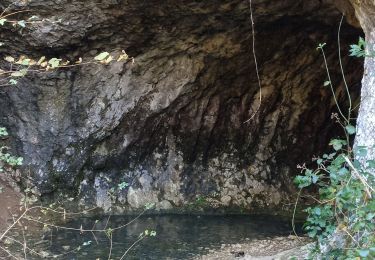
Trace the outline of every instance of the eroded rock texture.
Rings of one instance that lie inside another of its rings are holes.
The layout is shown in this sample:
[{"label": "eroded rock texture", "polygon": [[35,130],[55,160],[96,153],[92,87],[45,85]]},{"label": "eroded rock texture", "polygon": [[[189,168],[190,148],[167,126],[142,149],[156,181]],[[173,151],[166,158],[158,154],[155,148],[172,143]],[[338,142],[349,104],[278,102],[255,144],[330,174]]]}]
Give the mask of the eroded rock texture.
[{"label": "eroded rock texture", "polygon": [[[35,183],[44,196],[62,193],[76,196],[79,202],[119,211],[143,207],[147,203],[157,203],[157,208],[170,209],[203,202],[215,207],[235,207],[254,210],[262,208],[270,211],[286,207],[295,195],[291,177],[297,173],[296,164],[302,161],[310,161],[313,154],[321,150],[329,137],[335,134],[331,114],[335,110],[330,89],[322,86],[326,76],[322,58],[316,48],[319,42],[327,42],[326,52],[337,94],[344,103],[345,95],[338,66],[337,47],[337,29],[342,14],[330,2],[314,0],[304,1],[252,1],[256,30],[256,50],[262,83],[262,100],[261,104],[252,51],[252,36],[248,1],[234,0],[215,1],[137,0],[90,1],[68,0],[52,1],[32,0],[28,1],[1,1],[2,8],[10,2],[13,9],[28,9],[46,21],[20,31],[2,28],[1,37],[8,47],[1,47],[2,54],[24,53],[36,56],[60,56],[75,60],[79,57],[91,57],[104,50],[118,52],[123,49],[135,59],[134,63],[116,63],[106,66],[91,65],[50,73],[31,75],[15,87],[0,89],[0,123],[11,129],[18,152],[25,158],[35,179]],[[347,57],[347,46],[358,38],[360,31],[345,24],[342,29],[343,62],[352,91],[358,88],[362,65]],[[124,182],[130,185],[122,189],[117,185]]]},{"label": "eroded rock texture", "polygon": [[[361,104],[358,117],[357,133],[355,143],[356,146],[366,146],[368,151],[366,158],[358,158],[362,161],[371,160],[375,160],[375,98],[374,94],[375,88],[375,56],[374,58],[375,50],[375,19],[374,15],[375,9],[375,2],[369,0],[359,1],[360,2],[351,1],[355,9],[356,16],[357,16],[366,35],[366,52],[372,55],[365,58],[365,63],[364,76],[362,81],[361,96]],[[375,174],[375,169],[372,169],[372,174]]]}]

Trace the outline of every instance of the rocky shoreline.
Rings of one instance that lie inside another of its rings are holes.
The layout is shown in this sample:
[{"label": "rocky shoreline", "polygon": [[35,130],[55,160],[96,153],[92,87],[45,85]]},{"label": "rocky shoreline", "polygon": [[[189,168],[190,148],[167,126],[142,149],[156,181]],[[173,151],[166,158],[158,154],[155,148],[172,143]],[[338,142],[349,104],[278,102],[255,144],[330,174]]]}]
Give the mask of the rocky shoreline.
[{"label": "rocky shoreline", "polygon": [[270,260],[283,259],[306,259],[309,253],[309,249],[312,247],[311,240],[306,237],[299,237],[291,235],[286,237],[281,236],[263,239],[257,239],[242,243],[232,244],[223,244],[219,250],[209,250],[209,253],[195,258],[194,260],[226,260],[239,259],[243,260],[248,259]]}]

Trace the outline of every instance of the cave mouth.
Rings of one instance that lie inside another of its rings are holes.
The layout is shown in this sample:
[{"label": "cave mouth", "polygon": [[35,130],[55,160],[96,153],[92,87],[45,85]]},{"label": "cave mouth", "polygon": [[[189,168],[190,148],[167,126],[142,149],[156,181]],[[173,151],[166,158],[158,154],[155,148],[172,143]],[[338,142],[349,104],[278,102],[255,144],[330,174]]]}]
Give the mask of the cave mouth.
[{"label": "cave mouth", "polygon": [[[287,210],[296,195],[292,179],[298,172],[295,165],[305,162],[311,162],[311,158],[326,149],[329,138],[340,134],[338,127],[331,119],[331,114],[337,112],[332,97],[331,90],[323,85],[327,78],[321,54],[315,49],[319,43],[327,43],[325,49],[335,91],[342,106],[348,105],[338,61],[337,46],[337,33],[341,15],[335,6],[324,1],[283,1],[277,4],[271,1],[255,2],[253,8],[255,27],[255,48],[261,82],[260,94],[253,55],[250,10],[247,1],[213,1],[191,2],[155,1],[130,1],[126,4],[113,3],[93,8],[94,2],[82,7],[78,1],[55,14],[72,21],[52,28],[47,33],[37,28],[26,33],[26,37],[32,37],[32,47],[23,42],[23,50],[51,50],[75,58],[80,54],[93,55],[106,49],[127,51],[136,61],[125,64],[115,63],[105,67],[87,66],[25,79],[18,88],[0,92],[0,101],[10,107],[9,113],[0,112],[1,123],[15,130],[19,151],[34,171],[35,184],[45,198],[60,196],[61,192],[67,196],[76,196],[81,205],[94,205],[109,211],[121,213],[141,208],[146,204],[154,203],[157,210],[230,209],[273,212]],[[349,45],[357,41],[362,32],[344,22],[341,31],[342,61],[354,104],[359,102],[359,86],[362,75],[361,61],[348,57]],[[40,4],[40,15],[48,16],[50,7]],[[97,23],[85,17],[98,16]],[[30,4],[38,8],[38,1]]]}]

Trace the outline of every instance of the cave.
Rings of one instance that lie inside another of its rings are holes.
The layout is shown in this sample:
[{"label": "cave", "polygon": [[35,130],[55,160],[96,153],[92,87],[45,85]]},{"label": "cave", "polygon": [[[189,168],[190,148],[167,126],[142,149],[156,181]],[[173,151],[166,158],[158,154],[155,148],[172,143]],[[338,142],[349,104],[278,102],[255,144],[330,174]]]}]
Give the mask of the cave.
[{"label": "cave", "polygon": [[[21,80],[18,85],[0,88],[0,125],[6,126],[12,135],[10,142],[14,151],[25,159],[25,167],[29,172],[36,191],[45,200],[75,197],[76,205],[96,205],[107,212],[120,213],[136,210],[149,203],[155,204],[158,211],[192,210],[191,205],[211,210],[244,210],[249,213],[289,211],[297,192],[292,178],[299,173],[298,164],[311,164],[313,158],[328,149],[328,140],[343,133],[331,115],[338,112],[329,86],[325,86],[327,75],[322,54],[316,47],[323,42],[332,83],[341,107],[348,107],[348,102],[339,61],[338,42],[339,37],[342,63],[354,106],[358,105],[363,66],[361,60],[349,56],[349,48],[363,33],[354,17],[354,9],[344,1],[312,0],[252,1],[230,0],[219,1],[129,0],[100,1],[62,0],[54,3],[38,0],[28,2],[4,0],[0,5],[2,9],[9,6],[15,10],[31,10],[41,21],[21,30],[2,28],[0,33],[5,45],[0,47],[2,56],[23,54],[34,57],[59,57],[74,61],[82,57],[85,61],[104,51],[119,53],[123,50],[130,56],[128,62],[114,62],[107,65],[90,64],[46,73],[32,73]],[[344,12],[343,24],[339,27]]]}]

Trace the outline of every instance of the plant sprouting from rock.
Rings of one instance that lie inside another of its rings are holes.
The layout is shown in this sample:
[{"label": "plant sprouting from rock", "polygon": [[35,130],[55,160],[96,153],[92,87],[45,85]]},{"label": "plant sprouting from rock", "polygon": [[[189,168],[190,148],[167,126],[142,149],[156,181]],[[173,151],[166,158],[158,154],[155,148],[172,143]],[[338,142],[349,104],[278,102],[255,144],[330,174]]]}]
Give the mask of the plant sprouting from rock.
[{"label": "plant sprouting from rock", "polygon": [[[318,188],[318,198],[314,198],[316,205],[305,210],[308,216],[304,227],[310,237],[316,239],[316,246],[310,257],[317,259],[375,259],[375,202],[374,198],[375,176],[371,173],[375,168],[375,160],[367,159],[367,150],[373,147],[356,147],[352,149],[350,145],[352,138],[356,132],[356,128],[351,124],[354,120],[351,116],[353,110],[349,90],[342,67],[341,58],[339,54],[342,74],[350,105],[347,112],[338,104],[325,56],[324,49],[325,44],[319,44],[318,48],[322,53],[328,78],[323,85],[330,86],[339,114],[333,114],[332,118],[341,126],[344,131],[345,139],[332,139],[329,144],[332,148],[331,152],[314,159],[316,165],[315,169],[309,169],[305,165],[299,166],[302,174],[296,177],[294,181],[298,188],[302,189],[313,186]],[[350,56],[367,57],[372,54],[366,51],[366,43],[361,37],[357,45],[351,45]]]}]

